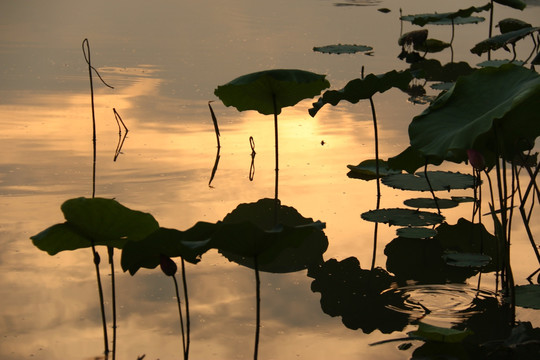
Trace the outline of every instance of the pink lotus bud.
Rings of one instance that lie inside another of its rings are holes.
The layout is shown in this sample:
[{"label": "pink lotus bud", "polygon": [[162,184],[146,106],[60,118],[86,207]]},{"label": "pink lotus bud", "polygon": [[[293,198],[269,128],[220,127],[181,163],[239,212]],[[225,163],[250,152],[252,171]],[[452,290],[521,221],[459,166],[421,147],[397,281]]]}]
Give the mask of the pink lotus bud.
[{"label": "pink lotus bud", "polygon": [[472,149],[468,149],[467,151],[468,159],[470,163],[474,168],[478,170],[482,170],[485,169],[486,163],[485,165],[485,160],[483,156],[479,151]]},{"label": "pink lotus bud", "polygon": [[175,262],[170,258],[167,256],[160,254],[160,265],[161,269],[165,275],[170,276],[174,276],[177,271],[177,266]]}]

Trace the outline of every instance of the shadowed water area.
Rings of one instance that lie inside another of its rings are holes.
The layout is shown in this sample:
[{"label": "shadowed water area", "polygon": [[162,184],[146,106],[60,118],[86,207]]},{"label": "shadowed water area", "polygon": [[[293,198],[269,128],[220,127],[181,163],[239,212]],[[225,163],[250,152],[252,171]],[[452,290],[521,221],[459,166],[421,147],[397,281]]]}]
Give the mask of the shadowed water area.
[{"label": "shadowed water area", "polygon": [[[495,332],[509,315],[503,303],[497,265],[487,264],[481,276],[473,268],[448,265],[446,251],[464,236],[462,230],[434,239],[398,237],[392,221],[376,224],[360,215],[376,208],[405,208],[405,199],[430,197],[430,191],[405,191],[383,182],[378,203],[376,181],[360,179],[353,166],[375,157],[375,133],[370,102],[327,104],[312,117],[308,111],[320,95],[283,108],[279,116],[279,192],[276,188],[274,116],[227,107],[214,93],[216,88],[242,75],[269,69],[299,69],[327,76],[331,90],[341,89],[353,78],[409,69],[411,65],[398,57],[403,49],[397,42],[402,34],[428,28],[430,37],[453,43],[451,49],[427,55],[443,64],[463,61],[476,68],[488,55],[476,56],[469,49],[488,37],[489,11],[472,15],[486,18],[485,22],[454,26],[419,26],[400,20],[400,15],[449,12],[487,4],[481,1],[386,0],[334,1],[319,0],[271,1],[95,1],[86,3],[58,0],[47,3],[42,1],[6,2],[0,3],[0,241],[0,359],[104,359],[103,329],[92,252],[89,247],[50,255],[33,244],[30,237],[66,220],[60,206],[68,199],[96,197],[114,199],[128,208],[151,214],[163,228],[185,231],[198,223],[232,223],[248,218],[266,230],[262,236],[250,227],[223,227],[216,241],[254,233],[265,241],[279,233],[295,242],[298,234],[313,231],[306,241],[284,246],[282,258],[267,260],[282,248],[270,248],[258,264],[243,250],[217,243],[205,251],[197,263],[184,263],[189,296],[190,339],[188,356],[193,359],[253,359],[258,292],[260,299],[260,330],[257,353],[259,359],[410,359],[432,350],[417,338],[387,342],[408,337],[422,323],[460,330],[473,329],[477,344],[508,335]],[[122,250],[114,249],[117,325],[115,359],[182,359],[182,340],[174,282],[159,269],[140,268],[133,277],[121,264]],[[413,79],[411,85],[425,85],[427,98],[394,87],[372,95],[376,111],[379,158],[389,159],[409,147],[408,125],[439,92],[423,79]],[[539,264],[517,210],[512,224],[511,261],[515,285],[525,285]],[[98,246],[109,347],[113,339],[111,275],[106,246]],[[540,2],[527,0],[523,11],[495,4],[494,23],[509,16],[540,27]],[[494,239],[494,224],[489,211],[489,189],[483,186],[482,221],[486,232],[463,224],[471,236],[469,252],[476,252],[475,238]],[[447,225],[473,218],[473,202],[456,202],[454,207],[440,208]],[[369,46],[358,53],[329,54],[312,49],[341,43]],[[516,319],[540,327],[540,312],[530,307],[516,306]],[[96,125],[96,156],[94,169],[92,111],[87,58],[90,53],[93,70],[93,95]],[[446,162],[428,169],[472,174],[470,164]],[[517,59],[526,60],[536,43],[526,37],[516,45]],[[472,188],[437,191],[439,197],[474,197]],[[532,210],[529,222],[532,235],[539,237],[538,208]],[[493,59],[512,59],[512,50],[499,49],[490,53]],[[524,170],[520,175],[524,187],[531,178]],[[181,258],[176,257],[180,289]],[[279,212],[275,213],[275,194],[279,193]],[[180,290],[183,308],[186,295]],[[216,139],[215,120],[220,131]]]}]

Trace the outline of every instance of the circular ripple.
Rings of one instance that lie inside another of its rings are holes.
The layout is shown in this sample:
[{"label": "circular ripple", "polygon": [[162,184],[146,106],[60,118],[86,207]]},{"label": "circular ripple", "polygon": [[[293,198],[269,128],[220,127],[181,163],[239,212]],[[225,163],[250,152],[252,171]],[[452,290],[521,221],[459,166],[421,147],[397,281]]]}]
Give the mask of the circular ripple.
[{"label": "circular ripple", "polygon": [[390,293],[401,296],[404,300],[400,306],[390,305],[386,306],[388,309],[409,315],[411,321],[428,321],[433,324],[442,326],[461,323],[473,315],[481,313],[483,309],[476,305],[483,300],[490,298],[497,298],[496,294],[492,292],[481,290],[477,290],[466,285],[454,285],[419,285],[402,287],[383,291],[383,294]]}]

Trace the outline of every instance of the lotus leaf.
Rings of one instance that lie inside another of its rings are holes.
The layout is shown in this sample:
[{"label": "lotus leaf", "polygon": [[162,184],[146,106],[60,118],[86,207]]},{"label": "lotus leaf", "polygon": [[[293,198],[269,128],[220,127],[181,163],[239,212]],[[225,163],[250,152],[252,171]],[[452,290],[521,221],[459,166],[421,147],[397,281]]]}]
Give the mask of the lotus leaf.
[{"label": "lotus leaf", "polygon": [[339,44],[335,45],[330,45],[319,47],[313,47],[313,51],[324,53],[333,54],[353,54],[359,52],[364,52],[373,50],[373,48],[369,46],[352,44]]},{"label": "lotus leaf", "polygon": [[439,52],[451,46],[451,44],[445,42],[437,39],[427,39],[424,43],[416,45],[415,43],[414,47],[414,51],[415,50],[420,52],[435,53]]},{"label": "lotus leaf", "polygon": [[427,175],[429,182],[426,179],[426,174],[423,172],[419,172],[415,174],[402,174],[390,175],[382,179],[382,183],[388,186],[402,190],[425,191],[438,191],[456,189],[465,189],[474,187],[475,179],[473,175],[459,173],[440,171],[428,171]]},{"label": "lotus leaf", "polygon": [[111,246],[121,249],[127,241],[139,241],[155,231],[159,226],[151,214],[131,210],[112,199],[96,198],[82,198],[69,199],[62,204],[61,208],[67,221],[63,224],[58,224],[36,235],[31,238],[36,246],[52,255],[60,251],[89,247],[93,244]]},{"label": "lotus leaf", "polygon": [[529,35],[540,30],[540,27],[528,27],[517,30],[494,36],[480,42],[475,45],[470,51],[475,54],[480,56],[480,55],[491,50],[496,50],[500,48],[506,48],[507,45],[511,44],[515,44],[516,42]]},{"label": "lotus leaf", "polygon": [[356,103],[363,99],[368,99],[378,92],[382,93],[394,87],[396,87],[405,91],[412,77],[409,71],[397,71],[393,70],[381,75],[368,74],[364,79],[356,79],[349,81],[347,85],[341,90],[331,90],[325,91],[321,98],[317,101],[309,111],[310,114],[313,118],[319,110],[326,104],[336,105],[342,100],[346,100],[352,103]]},{"label": "lotus leaf", "polygon": [[[277,114],[281,113],[281,109],[285,107],[292,106],[302,100],[316,96],[324,89],[330,86],[329,82],[325,79],[325,75],[321,75],[306,71],[291,69],[277,69],[252,73],[239,77],[224,85],[218,86],[215,91],[215,95],[219,97],[226,106],[234,106],[240,111],[251,110],[255,110],[264,115]],[[275,98],[276,109],[274,109],[273,97]]]},{"label": "lotus leaf", "polygon": [[497,238],[489,233],[482,224],[475,224],[461,217],[456,224],[452,225],[444,223],[437,227],[438,235],[434,238],[440,243],[447,253],[453,252],[462,253],[470,253],[481,254],[489,256],[493,261],[481,271],[486,272],[490,272],[500,270],[502,265],[497,242]]},{"label": "lotus leaf", "polygon": [[521,10],[525,9],[526,5],[526,3],[520,0],[494,0],[496,3],[507,6],[512,8]]},{"label": "lotus leaf", "polygon": [[424,29],[420,30],[416,30],[409,32],[406,33],[400,36],[398,40],[398,45],[402,46],[409,45],[422,45],[427,39],[428,34],[428,30],[427,29]]},{"label": "lotus leaf", "polygon": [[430,208],[437,209],[435,208],[444,209],[453,208],[459,205],[456,201],[449,199],[441,199],[437,198],[436,202],[433,198],[416,198],[412,199],[408,199],[403,202],[407,206],[415,208]]},{"label": "lotus leaf", "polygon": [[492,60],[487,60],[477,64],[480,67],[499,67],[505,64],[509,64],[510,63],[521,66],[524,65],[524,62],[515,60],[514,61],[507,59],[496,59]]},{"label": "lotus leaf", "polygon": [[499,27],[500,31],[502,34],[525,28],[529,28],[533,26],[532,25],[521,20],[512,18],[505,18],[507,19],[500,20],[498,24],[496,25]]},{"label": "lotus leaf", "polygon": [[160,256],[164,255],[169,258],[180,257],[191,263],[196,263],[200,261],[200,257],[209,249],[210,237],[216,230],[217,224],[203,222],[199,222],[191,228],[185,231],[181,231],[174,229],[160,228],[141,241],[133,241],[126,243],[122,251],[121,264],[124,271],[129,271],[132,276],[142,267],[152,269],[156,267],[160,264]]},{"label": "lotus leaf", "polygon": [[484,267],[489,264],[492,260],[490,256],[482,254],[476,253],[446,253],[443,257],[447,264],[453,266],[459,267],[474,268],[480,268]]},{"label": "lotus leaf", "polygon": [[212,237],[212,246],[230,260],[250,268],[254,267],[253,257],[257,256],[260,271],[279,273],[298,271],[307,268],[308,265],[322,261],[322,255],[327,249],[328,241],[323,231],[325,224],[302,216],[294,208],[278,204],[278,216],[281,222],[278,226],[274,226],[274,213],[275,199],[264,198],[254,203],[241,204],[223,219],[223,224]]},{"label": "lotus leaf", "polygon": [[422,14],[401,16],[400,20],[408,21],[416,25],[423,26],[427,24],[443,25],[476,23],[484,20],[484,18],[470,16],[474,13],[478,13],[492,9],[489,3],[480,7],[470,7],[466,9],[461,9],[455,12],[442,13]]},{"label": "lotus leaf", "polygon": [[404,227],[406,228],[401,228],[397,229],[396,234],[400,237],[404,238],[423,239],[431,238],[437,234],[437,231],[433,229],[422,227]]},{"label": "lotus leaf", "polygon": [[428,158],[430,163],[440,163],[445,160],[460,162],[467,160],[467,149],[474,149],[483,155],[489,168],[493,165],[498,153],[508,159],[512,159],[520,153],[533,147],[535,139],[540,133],[540,75],[533,71],[511,64],[507,64],[497,68],[492,67],[480,69],[468,76],[460,77],[451,89],[437,98],[424,112],[413,119],[409,127],[409,133],[411,146]]},{"label": "lotus leaf", "polygon": [[381,209],[368,211],[361,214],[362,219],[373,222],[377,222],[386,223],[390,225],[405,226],[425,226],[438,224],[444,221],[444,217],[438,214],[429,212],[408,209],[396,208],[389,209]]},{"label": "lotus leaf", "polygon": [[[376,178],[377,174],[376,164],[376,160],[364,160],[359,164],[355,166],[351,165],[346,166],[351,170],[347,175],[351,178],[356,178],[364,180],[371,180]],[[385,176],[400,173],[400,170],[396,170],[389,168],[387,162],[383,160],[379,160],[379,176]]]},{"label": "lotus leaf", "polygon": [[540,285],[536,284],[528,284],[526,285],[516,286],[515,289],[516,305],[521,307],[535,309],[540,311]]},{"label": "lotus leaf", "polygon": [[420,322],[417,330],[409,333],[410,336],[418,337],[426,341],[432,341],[448,343],[459,343],[463,341],[466,337],[472,334],[472,331],[468,330],[459,330],[451,328],[445,328],[424,323]]},{"label": "lotus leaf", "polygon": [[437,59],[426,59],[419,62],[412,64],[410,69],[416,78],[423,78],[429,81],[454,82],[460,76],[471,74],[474,70],[467,62],[452,62],[442,65]]}]

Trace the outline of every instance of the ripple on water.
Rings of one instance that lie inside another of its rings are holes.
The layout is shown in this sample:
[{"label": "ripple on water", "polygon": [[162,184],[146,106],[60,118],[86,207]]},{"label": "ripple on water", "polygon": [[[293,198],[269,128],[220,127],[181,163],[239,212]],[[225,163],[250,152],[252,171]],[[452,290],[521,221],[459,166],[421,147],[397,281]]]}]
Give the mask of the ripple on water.
[{"label": "ripple on water", "polygon": [[391,310],[409,315],[411,322],[421,321],[440,326],[449,326],[458,324],[468,320],[471,316],[483,313],[485,308],[481,304],[486,300],[500,299],[495,292],[483,290],[478,290],[467,285],[453,284],[446,284],[442,285],[417,285],[388,289],[382,292],[401,296],[404,300],[400,306],[392,305],[385,306]]}]

